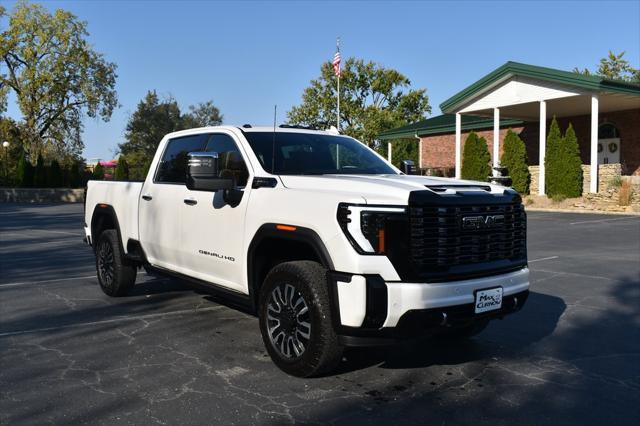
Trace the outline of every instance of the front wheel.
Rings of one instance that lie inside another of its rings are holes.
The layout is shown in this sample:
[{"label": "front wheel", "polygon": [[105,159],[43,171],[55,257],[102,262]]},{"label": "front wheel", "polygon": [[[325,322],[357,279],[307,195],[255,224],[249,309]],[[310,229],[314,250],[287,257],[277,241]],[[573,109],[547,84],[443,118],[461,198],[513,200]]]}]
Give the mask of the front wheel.
[{"label": "front wheel", "polygon": [[320,264],[310,261],[294,261],[280,264],[271,270],[261,288],[259,295],[259,316],[261,332],[265,346],[274,363],[283,371],[294,376],[305,377],[319,375],[335,368],[340,361],[343,348],[339,343],[333,327],[326,277],[326,271]]},{"label": "front wheel", "polygon": [[133,286],[136,278],[136,266],[126,259],[121,251],[117,231],[109,229],[102,232],[99,236],[95,251],[97,275],[100,287],[105,294],[114,297],[122,296],[126,295]]}]

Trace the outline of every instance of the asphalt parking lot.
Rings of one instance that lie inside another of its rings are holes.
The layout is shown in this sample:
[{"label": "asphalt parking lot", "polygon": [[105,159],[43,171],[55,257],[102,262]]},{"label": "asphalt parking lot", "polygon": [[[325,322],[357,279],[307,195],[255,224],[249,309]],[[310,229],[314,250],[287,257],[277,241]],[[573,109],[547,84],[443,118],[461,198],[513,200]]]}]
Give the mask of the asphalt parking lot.
[{"label": "asphalt parking lot", "polygon": [[332,376],[303,380],[284,375],[272,364],[264,350],[255,318],[231,308],[176,281],[156,279],[141,273],[133,296],[111,300],[98,289],[91,250],[81,243],[82,205],[39,205],[0,204],[0,423],[9,425],[54,423],[201,424],[371,423],[392,424],[640,424],[640,217],[529,212],[529,254],[532,281],[530,301],[522,311],[502,321],[494,321],[485,332],[466,342],[431,341],[398,347],[348,351],[339,370]]}]

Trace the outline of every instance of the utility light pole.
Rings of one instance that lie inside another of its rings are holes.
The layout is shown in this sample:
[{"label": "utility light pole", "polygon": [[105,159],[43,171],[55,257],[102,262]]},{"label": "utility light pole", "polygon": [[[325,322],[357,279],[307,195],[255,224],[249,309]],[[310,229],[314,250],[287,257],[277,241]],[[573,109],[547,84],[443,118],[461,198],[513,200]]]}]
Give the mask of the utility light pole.
[{"label": "utility light pole", "polygon": [[8,187],[8,149],[10,145],[11,144],[7,141],[4,141],[2,144],[3,147],[5,152],[5,183]]}]

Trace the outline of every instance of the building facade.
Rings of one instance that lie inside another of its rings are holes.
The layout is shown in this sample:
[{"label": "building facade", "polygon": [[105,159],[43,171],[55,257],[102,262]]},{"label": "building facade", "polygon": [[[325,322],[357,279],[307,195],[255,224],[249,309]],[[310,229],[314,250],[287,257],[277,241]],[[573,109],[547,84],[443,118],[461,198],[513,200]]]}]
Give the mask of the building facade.
[{"label": "building facade", "polygon": [[572,123],[579,143],[582,161],[585,166],[589,192],[598,192],[598,169],[601,164],[620,164],[619,169],[623,175],[640,175],[640,85],[523,64],[509,62],[439,105],[445,114],[385,132],[379,138],[388,141],[401,138],[412,138],[420,144],[419,167],[447,175],[460,176],[461,160],[465,139],[472,130],[486,139],[493,164],[498,165],[505,133],[510,129],[517,133],[526,145],[529,163],[538,176],[533,176],[538,194],[545,194],[544,165],[547,131],[552,118],[556,116],[562,132]]}]

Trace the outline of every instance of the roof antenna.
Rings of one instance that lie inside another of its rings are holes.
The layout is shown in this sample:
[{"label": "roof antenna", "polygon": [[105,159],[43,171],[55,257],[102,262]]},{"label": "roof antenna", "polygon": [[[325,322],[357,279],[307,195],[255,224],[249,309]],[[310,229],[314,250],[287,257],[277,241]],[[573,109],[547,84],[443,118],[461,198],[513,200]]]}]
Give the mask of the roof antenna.
[{"label": "roof antenna", "polygon": [[278,104],[274,105],[274,113],[273,130],[272,151],[272,169],[271,173],[274,174],[275,164],[275,150],[276,132],[277,112],[277,105]]}]

